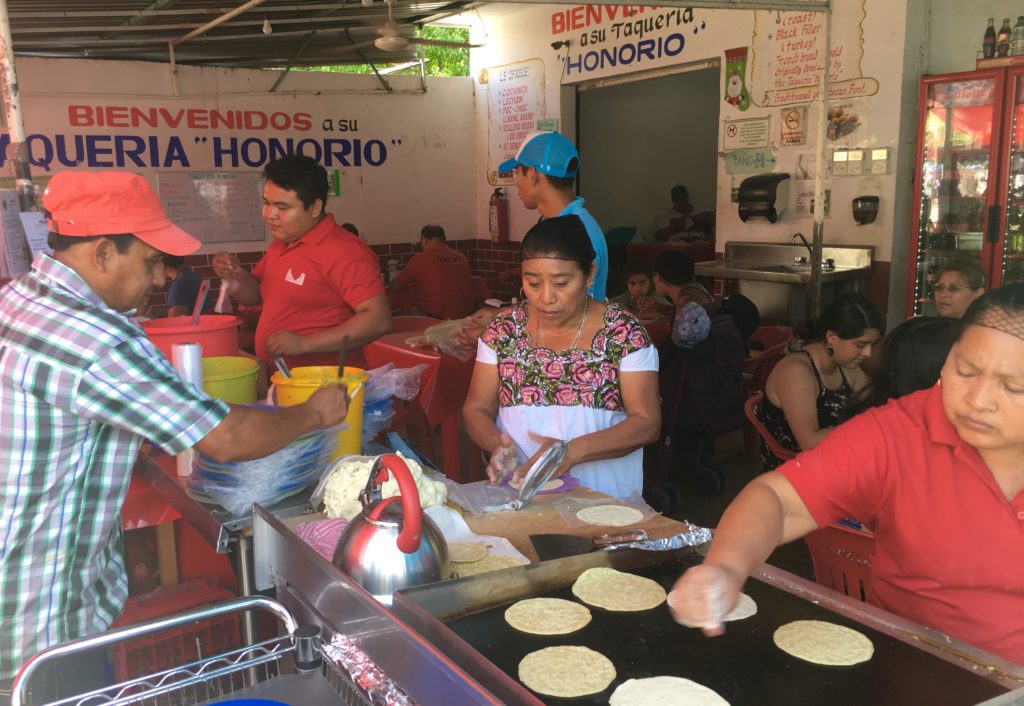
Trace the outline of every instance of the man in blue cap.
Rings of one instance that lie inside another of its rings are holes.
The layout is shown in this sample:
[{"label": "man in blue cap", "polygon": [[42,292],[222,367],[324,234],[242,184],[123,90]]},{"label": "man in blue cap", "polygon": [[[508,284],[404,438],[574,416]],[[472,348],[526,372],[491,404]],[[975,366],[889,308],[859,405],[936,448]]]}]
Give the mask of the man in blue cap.
[{"label": "man in blue cap", "polygon": [[596,273],[588,294],[598,301],[605,302],[608,273],[608,248],[603,232],[594,218],[584,207],[584,198],[575,195],[574,182],[579,166],[579,155],[574,145],[564,136],[556,132],[537,132],[526,138],[515,157],[499,165],[499,172],[515,171],[517,192],[526,208],[539,211],[543,219],[572,214],[578,216],[585,226],[596,254]]}]

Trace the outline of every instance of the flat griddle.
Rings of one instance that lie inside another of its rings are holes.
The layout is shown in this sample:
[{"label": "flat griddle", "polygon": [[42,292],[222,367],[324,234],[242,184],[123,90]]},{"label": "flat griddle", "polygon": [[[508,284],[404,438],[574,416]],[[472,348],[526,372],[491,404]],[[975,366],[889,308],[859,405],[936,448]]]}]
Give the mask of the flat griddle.
[{"label": "flat griddle", "polygon": [[[397,613],[419,630],[423,625],[423,613],[438,612],[444,627],[459,639],[449,641],[428,626],[427,637],[458,654],[451,655],[487,687],[508,702],[562,705],[606,704],[614,688],[628,679],[667,675],[688,678],[715,690],[733,706],[786,704],[845,705],[928,704],[932,706],[959,706],[975,704],[1007,692],[1004,686],[864,624],[764,582],[751,579],[744,589],[758,603],[758,613],[751,618],[727,624],[726,634],[709,640],[698,630],[681,627],[671,619],[667,605],[638,613],[613,613],[592,607],[593,620],[586,628],[567,636],[537,636],[520,633],[504,623],[503,612],[514,599],[480,609],[437,610],[438,596],[429,596],[430,586],[401,592],[396,597]],[[572,700],[533,695],[517,682],[518,662],[529,652],[553,645],[583,645],[606,655],[614,664],[619,675],[605,692]],[[871,638],[876,652],[869,662],[849,667],[818,666],[790,656],[776,648],[771,637],[777,627],[797,619],[824,620],[857,629]],[[695,553],[687,552],[668,561],[629,568],[632,573],[653,579],[668,590],[684,569],[701,561]],[[527,580],[519,582],[539,589],[530,595],[573,599],[571,583],[553,587],[550,581]],[[490,665],[473,672],[476,654]],[[518,568],[504,572],[511,578]]]}]

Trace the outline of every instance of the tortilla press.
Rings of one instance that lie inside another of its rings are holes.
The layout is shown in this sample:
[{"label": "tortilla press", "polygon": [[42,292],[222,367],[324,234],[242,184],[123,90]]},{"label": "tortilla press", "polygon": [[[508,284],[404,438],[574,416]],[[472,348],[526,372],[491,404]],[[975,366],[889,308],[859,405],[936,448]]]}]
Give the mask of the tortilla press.
[{"label": "tortilla press", "polygon": [[527,472],[519,489],[518,496],[499,505],[486,507],[488,511],[517,511],[528,505],[534,496],[552,477],[564,460],[567,452],[568,442],[563,440],[555,442],[540,455]]}]

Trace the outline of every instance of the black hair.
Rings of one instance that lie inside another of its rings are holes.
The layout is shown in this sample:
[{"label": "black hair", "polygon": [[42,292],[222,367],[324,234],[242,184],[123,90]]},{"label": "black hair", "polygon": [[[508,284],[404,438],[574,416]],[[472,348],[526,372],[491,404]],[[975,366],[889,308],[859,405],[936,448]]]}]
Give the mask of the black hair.
[{"label": "black hair", "polygon": [[342,224],[342,228],[343,228],[353,234],[359,236],[359,232],[357,228],[354,224],[346,222]]},{"label": "black hair", "polygon": [[968,326],[988,318],[989,312],[995,309],[1005,312],[1008,326],[1006,331],[1018,336],[1017,329],[1024,329],[1024,325],[1015,323],[1024,317],[1024,283],[1012,283],[986,292],[976,299],[970,304],[961,320],[963,325],[961,332]]},{"label": "black hair", "polygon": [[969,289],[976,290],[985,287],[986,283],[985,274],[978,260],[965,257],[953,257],[943,263],[935,273],[936,284],[944,273],[953,272],[960,274]]},{"label": "black hair", "polygon": [[282,189],[294,191],[307,210],[318,198],[326,206],[328,191],[328,179],[326,169],[312,158],[301,154],[294,154],[282,157],[266,164],[263,171],[264,179],[273,183]]},{"label": "black hair", "polygon": [[689,199],[688,190],[686,186],[682,185],[676,185],[672,187],[671,192],[670,192],[672,200],[682,197]]},{"label": "black hair", "polygon": [[864,295],[854,292],[848,292],[838,296],[827,305],[818,319],[809,328],[807,335],[808,341],[820,341],[824,339],[827,332],[832,331],[841,338],[846,340],[856,338],[869,329],[874,329],[880,332],[884,332],[884,320],[876,306]]},{"label": "black hair", "polygon": [[428,224],[421,229],[421,235],[428,240],[436,240],[445,241],[446,239],[444,229],[440,225]]},{"label": "black hair", "polygon": [[121,254],[126,253],[137,238],[134,234],[119,234],[88,236],[73,236],[63,235],[50,231],[46,242],[52,252],[63,252],[78,244],[103,238],[110,240],[114,245],[117,252]]},{"label": "black hair", "polygon": [[909,319],[900,324],[886,337],[878,370],[874,376],[868,398],[863,405],[864,409],[884,404],[890,400],[933,386],[938,379],[950,349],[960,334],[962,322],[957,318],[921,316]]},{"label": "black hair", "polygon": [[185,262],[185,258],[182,256],[164,253],[162,257],[164,265],[174,268],[181,268]]},{"label": "black hair", "polygon": [[634,275],[643,275],[652,280],[654,275],[654,269],[651,263],[645,260],[638,260],[634,259],[626,262],[623,268],[623,278],[628,280],[628,278]]},{"label": "black hair", "polygon": [[676,250],[664,250],[655,260],[653,267],[654,272],[664,281],[673,285],[681,285],[691,283],[694,279],[695,271],[693,262],[688,256]]},{"label": "black hair", "polygon": [[519,164],[517,166],[524,175],[529,168],[534,168],[537,174],[547,179],[554,188],[559,191],[569,191],[574,189],[575,181],[579,163],[577,158],[572,158],[567,165],[567,171],[573,172],[572,176],[560,177],[545,174],[531,165]]},{"label": "black hair", "polygon": [[588,233],[581,219],[574,214],[541,220],[526,233],[521,244],[520,257],[522,261],[535,258],[553,258],[571,261],[577,264],[585,276],[589,274],[595,260],[596,254]]}]

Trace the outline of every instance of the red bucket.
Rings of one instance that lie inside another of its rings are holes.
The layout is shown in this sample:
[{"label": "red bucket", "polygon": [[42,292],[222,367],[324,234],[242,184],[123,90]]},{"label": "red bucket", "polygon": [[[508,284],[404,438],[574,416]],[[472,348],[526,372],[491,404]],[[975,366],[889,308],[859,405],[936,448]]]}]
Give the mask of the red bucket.
[{"label": "red bucket", "polygon": [[154,319],[142,322],[142,328],[157,348],[170,360],[172,355],[172,345],[176,343],[200,343],[203,357],[218,356],[232,356],[238,354],[238,331],[239,321],[234,315],[200,315],[198,325],[191,325],[191,315]]}]

